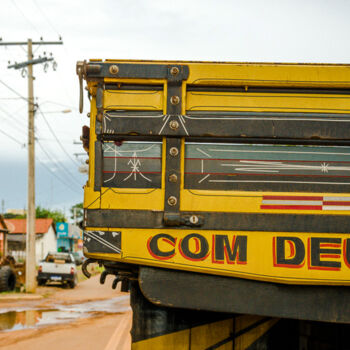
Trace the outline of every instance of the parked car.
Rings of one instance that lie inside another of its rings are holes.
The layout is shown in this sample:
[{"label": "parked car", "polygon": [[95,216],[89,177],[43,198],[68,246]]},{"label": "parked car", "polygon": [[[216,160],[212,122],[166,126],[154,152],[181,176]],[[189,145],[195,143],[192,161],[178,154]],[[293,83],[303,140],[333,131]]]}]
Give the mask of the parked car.
[{"label": "parked car", "polygon": [[76,287],[77,281],[77,273],[76,264],[73,256],[71,253],[53,252],[49,252],[46,257],[39,265],[38,273],[37,277],[38,285],[44,285],[48,282],[59,282],[63,284],[68,284],[72,288]]},{"label": "parked car", "polygon": [[82,251],[76,251],[78,252],[73,252],[72,254],[75,260],[77,266],[81,265],[86,259],[86,258],[83,253]]}]

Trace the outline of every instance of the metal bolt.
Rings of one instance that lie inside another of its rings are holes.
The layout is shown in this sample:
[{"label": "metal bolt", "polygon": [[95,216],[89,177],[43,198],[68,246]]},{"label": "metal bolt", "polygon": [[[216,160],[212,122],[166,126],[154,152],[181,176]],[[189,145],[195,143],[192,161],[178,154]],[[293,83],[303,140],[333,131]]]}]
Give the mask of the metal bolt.
[{"label": "metal bolt", "polygon": [[117,74],[119,71],[119,67],[116,65],[111,65],[109,69],[109,72],[112,74]]},{"label": "metal bolt", "polygon": [[189,220],[191,224],[196,224],[200,221],[199,220],[198,216],[194,215],[193,215],[191,216],[190,216]]},{"label": "metal bolt", "polygon": [[170,206],[175,206],[177,203],[177,198],[174,196],[170,196],[167,201]]},{"label": "metal bolt", "polygon": [[176,95],[172,96],[171,96],[170,100],[171,104],[176,105],[180,102],[180,97]]},{"label": "metal bolt", "polygon": [[89,164],[89,159],[86,159],[85,162],[87,164]]},{"label": "metal bolt", "polygon": [[179,127],[179,123],[175,120],[171,120],[173,121],[170,121],[169,125],[172,130],[177,130]]},{"label": "metal bolt", "polygon": [[179,154],[179,150],[175,147],[171,147],[169,151],[170,155],[174,157],[178,155]]},{"label": "metal bolt", "polygon": [[90,118],[90,113],[87,113],[87,117]]},{"label": "metal bolt", "polygon": [[179,68],[177,67],[173,67],[170,69],[170,73],[174,76],[178,74],[179,72]]},{"label": "metal bolt", "polygon": [[175,174],[171,174],[169,177],[169,182],[176,183],[178,178],[177,179],[177,175]]}]

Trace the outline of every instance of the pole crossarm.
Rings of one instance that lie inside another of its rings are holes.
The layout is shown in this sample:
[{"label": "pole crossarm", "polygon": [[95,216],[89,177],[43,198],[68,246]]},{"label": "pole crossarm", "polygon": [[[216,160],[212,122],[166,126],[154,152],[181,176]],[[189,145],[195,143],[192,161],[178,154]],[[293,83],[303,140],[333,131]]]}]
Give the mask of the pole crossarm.
[{"label": "pole crossarm", "polygon": [[[35,42],[36,41],[32,42],[32,45],[63,45],[63,41],[37,41]],[[23,45],[27,45],[28,42],[6,42],[0,41],[0,46],[6,46]]]},{"label": "pole crossarm", "polygon": [[12,65],[10,65],[6,68],[10,68],[19,69],[25,67],[29,66],[27,65],[32,65],[46,62],[55,60],[53,59],[55,58],[50,58],[44,57],[42,58],[34,59],[27,61],[19,63],[16,63]]}]

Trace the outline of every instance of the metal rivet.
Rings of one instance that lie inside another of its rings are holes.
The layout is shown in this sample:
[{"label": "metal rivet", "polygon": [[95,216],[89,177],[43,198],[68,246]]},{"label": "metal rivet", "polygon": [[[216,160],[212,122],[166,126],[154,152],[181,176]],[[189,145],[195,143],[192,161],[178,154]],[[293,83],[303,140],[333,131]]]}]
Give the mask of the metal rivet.
[{"label": "metal rivet", "polygon": [[170,206],[175,206],[177,203],[177,198],[174,196],[170,196],[167,201]]},{"label": "metal rivet", "polygon": [[179,123],[175,120],[171,120],[173,121],[170,121],[169,125],[172,130],[177,130],[179,127]]},{"label": "metal rivet", "polygon": [[169,177],[169,182],[176,183],[178,178],[177,179],[177,175],[175,174],[171,174]]},{"label": "metal rivet", "polygon": [[170,100],[171,104],[176,105],[180,102],[180,97],[176,95],[172,96],[171,96]]},{"label": "metal rivet", "polygon": [[189,220],[191,224],[196,224],[200,221],[199,220],[198,216],[194,215],[193,215],[191,216],[190,216]]},{"label": "metal rivet", "polygon": [[119,71],[119,67],[116,65],[111,65],[109,69],[109,72],[112,74],[117,74]]},{"label": "metal rivet", "polygon": [[176,75],[179,73],[179,68],[177,67],[173,67],[170,69],[170,73],[175,76]]},{"label": "metal rivet", "polygon": [[171,147],[169,151],[170,155],[175,157],[176,156],[178,155],[179,151],[176,147]]}]

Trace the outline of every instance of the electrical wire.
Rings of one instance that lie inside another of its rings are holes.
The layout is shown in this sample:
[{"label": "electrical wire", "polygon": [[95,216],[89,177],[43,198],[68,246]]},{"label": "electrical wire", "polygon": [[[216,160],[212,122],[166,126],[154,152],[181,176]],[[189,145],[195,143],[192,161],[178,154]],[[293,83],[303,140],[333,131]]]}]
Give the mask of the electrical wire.
[{"label": "electrical wire", "polygon": [[0,110],[8,116],[8,118],[5,118],[8,122],[9,120],[12,125],[15,120],[16,124],[17,122],[19,127],[19,130],[17,126],[16,125],[17,131],[21,131],[19,132],[26,134],[26,133],[23,129],[23,122],[16,118],[10,113],[7,111],[0,105]]},{"label": "electrical wire", "polygon": [[61,37],[61,36],[58,32],[54,25],[52,23],[49,18],[46,14],[40,7],[37,3],[36,0],[33,0],[33,2],[40,12],[45,19],[46,21],[54,32],[56,32],[56,33],[59,37],[60,39]]},{"label": "electrical wire", "polygon": [[[46,164],[36,157],[36,160],[40,162],[39,163],[55,177],[68,188],[72,191],[76,193],[78,193],[78,191],[73,187],[69,187],[71,186],[55,174]],[[80,195],[81,195],[80,191],[79,194]]]},{"label": "electrical wire", "polygon": [[9,86],[9,85],[4,82],[5,81],[0,80],[1,85],[2,84],[11,91],[19,97],[24,100],[30,103],[34,104],[33,102],[29,101],[29,99],[25,97],[20,94],[14,89]]},{"label": "electrical wire", "polygon": [[[57,179],[68,188],[72,191],[76,193],[78,193],[79,192],[75,189],[77,188],[72,187],[66,182],[61,178],[56,175],[48,166],[37,157],[34,158],[47,170]],[[11,139],[15,142],[22,146],[24,149],[26,146],[26,144],[23,144],[15,138],[10,135],[2,130],[0,128],[0,133],[4,134],[6,136]],[[80,192],[79,194],[81,194]],[[79,185],[80,187],[80,184]]]},{"label": "electrical wire", "polygon": [[61,167],[64,172],[70,176],[71,176],[70,180],[74,180],[76,185],[81,186],[81,185],[79,182],[64,164],[59,162],[56,160],[52,158],[52,157],[45,149],[38,139],[37,138],[37,143],[41,149],[51,162],[58,166],[59,167]]},{"label": "electrical wire", "polygon": [[37,33],[40,37],[41,35],[35,26],[25,15],[19,6],[18,7],[15,1],[16,0],[12,0],[12,2],[16,8],[21,14],[23,17]]},{"label": "electrical wire", "polygon": [[22,146],[23,148],[27,146],[26,145],[25,143],[23,144],[15,138],[4,131],[0,129],[0,132],[11,139],[15,142]]},{"label": "electrical wire", "polygon": [[39,105],[37,110],[38,110],[42,116],[51,133],[52,134],[59,145],[60,147],[63,151],[73,163],[75,166],[79,163],[71,157],[71,156],[66,150],[63,146],[59,139],[57,137],[54,131],[48,122],[44,114],[40,108],[40,106]]}]

